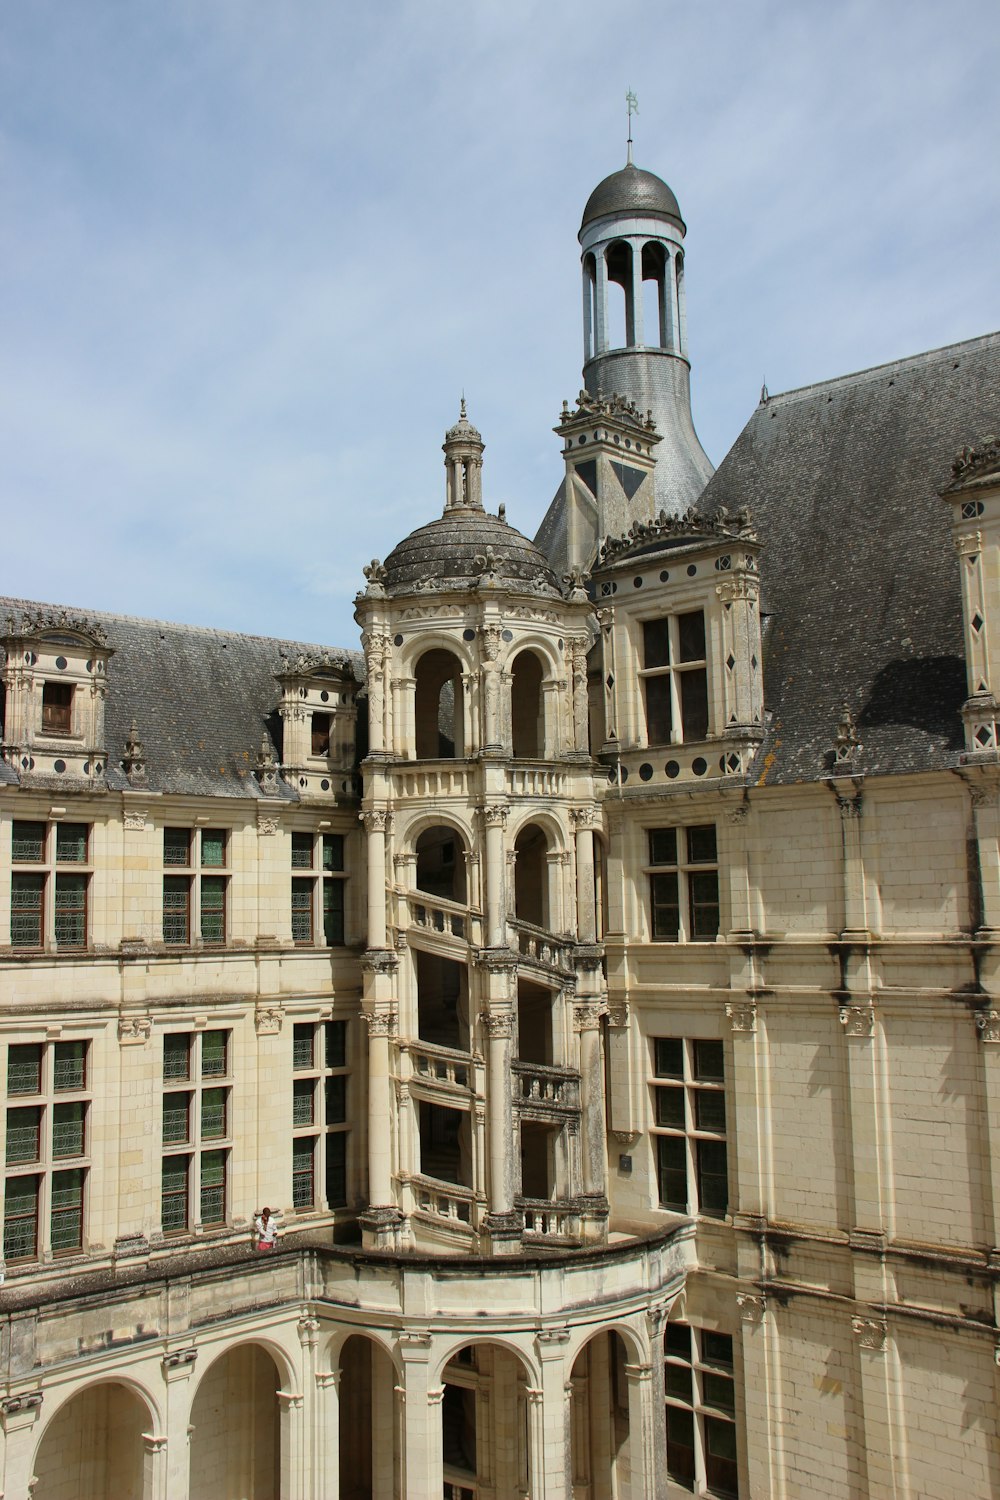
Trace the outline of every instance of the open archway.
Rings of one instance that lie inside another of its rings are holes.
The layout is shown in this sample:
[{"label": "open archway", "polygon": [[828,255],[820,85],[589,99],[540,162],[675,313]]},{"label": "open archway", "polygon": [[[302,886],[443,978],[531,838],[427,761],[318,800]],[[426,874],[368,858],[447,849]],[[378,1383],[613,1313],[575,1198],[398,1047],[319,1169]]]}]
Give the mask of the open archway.
[{"label": "open archway", "polygon": [[152,1426],[149,1409],[135,1391],[119,1382],[107,1381],[81,1391],[62,1406],[44,1430],[33,1468],[38,1481],[33,1491],[34,1500],[144,1500],[144,1434]]},{"label": "open archway", "polygon": [[438,647],[424,653],[417,662],[415,672],[415,753],[417,758],[444,759],[464,756],[464,715],[461,662],[452,652]]},{"label": "open archway", "polygon": [[524,650],[517,655],[512,663],[511,704],[512,752],[515,758],[540,758],[545,752],[545,730],[542,686],[543,672],[542,663],[532,650]]},{"label": "open archway", "polygon": [[517,919],[543,929],[549,930],[549,876],[547,859],[549,844],[545,832],[537,824],[529,823],[518,833],[515,842],[514,886],[514,914]]},{"label": "open archway", "polygon": [[352,1335],[345,1341],[340,1355],[339,1406],[339,1500],[364,1500],[400,1494],[400,1456],[396,1436],[396,1376],[392,1361],[386,1352],[372,1340],[362,1335]]},{"label": "open archway", "polygon": [[584,1345],[573,1364],[571,1376],[571,1440],[574,1483],[589,1500],[645,1500],[647,1476],[642,1471],[641,1443],[631,1444],[630,1393],[627,1371],[628,1355],[624,1341],[615,1330],[599,1332]]},{"label": "open archway", "polygon": [[510,1349],[488,1342],[476,1342],[459,1349],[446,1364],[442,1377],[441,1428],[444,1495],[459,1500],[488,1493],[495,1500],[520,1500],[524,1495],[533,1493],[529,1447],[528,1378],[524,1364]]},{"label": "open archway", "polygon": [[437,825],[423,830],[416,841],[416,887],[427,894],[462,904],[466,904],[466,867],[464,842],[455,829],[446,825]]},{"label": "open archway", "polygon": [[277,1500],[280,1490],[280,1424],[278,1403],[279,1371],[272,1356],[261,1345],[245,1343],[219,1356],[209,1367],[198,1386],[191,1413],[190,1474],[189,1500]]}]

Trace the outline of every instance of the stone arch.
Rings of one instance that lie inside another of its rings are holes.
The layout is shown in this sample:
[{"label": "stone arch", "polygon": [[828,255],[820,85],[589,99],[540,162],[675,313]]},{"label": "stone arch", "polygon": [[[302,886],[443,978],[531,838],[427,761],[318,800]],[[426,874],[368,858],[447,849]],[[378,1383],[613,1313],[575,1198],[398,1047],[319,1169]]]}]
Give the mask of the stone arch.
[{"label": "stone arch", "polygon": [[144,1434],[158,1432],[159,1424],[155,1403],[134,1381],[114,1377],[68,1393],[46,1424],[35,1453],[33,1472],[39,1480],[32,1494],[39,1500],[61,1500],[72,1495],[73,1500],[143,1500],[146,1462]]},{"label": "stone arch", "polygon": [[414,662],[414,752],[417,759],[443,759],[462,758],[465,753],[465,695],[462,679],[467,667],[450,642],[447,646],[435,645],[424,651]]},{"label": "stone arch", "polygon": [[512,1340],[501,1338],[468,1338],[456,1340],[449,1356],[439,1364],[441,1457],[446,1494],[488,1483],[497,1500],[513,1500],[520,1495],[534,1492],[540,1477],[531,1475],[531,1425],[539,1416],[531,1407],[529,1392],[539,1389],[533,1361],[525,1350]]},{"label": "stone arch", "polygon": [[530,1345],[502,1332],[490,1332],[488,1337],[471,1333],[455,1333],[447,1341],[440,1343],[436,1351],[436,1357],[429,1370],[429,1382],[431,1386],[440,1384],[446,1367],[464,1347],[483,1343],[493,1345],[505,1350],[521,1362],[532,1385],[538,1387],[541,1383],[541,1371]]},{"label": "stone arch", "polygon": [[372,1494],[399,1494],[401,1455],[397,1438],[399,1428],[397,1387],[401,1382],[401,1376],[393,1354],[382,1341],[359,1329],[350,1329],[341,1341],[337,1352],[339,1424],[339,1483],[337,1493],[341,1500],[367,1500]]},{"label": "stone arch", "polygon": [[418,891],[463,905],[468,903],[468,881],[466,857],[471,846],[459,828],[446,820],[434,823],[426,823],[413,840],[412,847],[415,858],[414,887]]},{"label": "stone arch", "polygon": [[668,347],[670,330],[667,271],[669,264],[669,257],[664,245],[659,240],[647,240],[641,248],[641,272],[643,299],[643,342],[646,347]]},{"label": "stone arch", "polygon": [[553,906],[548,856],[552,849],[552,843],[542,821],[528,818],[513,838],[514,865],[513,893],[514,915],[517,920],[526,922],[537,928],[551,930],[551,918]]},{"label": "stone arch", "polygon": [[[631,347],[635,343],[633,247],[629,240],[619,239],[609,244],[605,252],[608,289],[608,347],[613,348]],[[618,299],[611,291],[612,286],[621,288],[622,298]]]},{"label": "stone arch", "polygon": [[219,1351],[200,1378],[191,1404],[190,1500],[276,1500],[279,1494],[282,1438],[278,1394],[284,1379],[292,1374],[284,1353],[267,1340],[239,1342]]},{"label": "stone arch", "polygon": [[644,1472],[642,1399],[649,1382],[639,1382],[627,1367],[643,1364],[641,1346],[633,1330],[617,1322],[588,1332],[569,1362],[571,1401],[570,1426],[574,1473],[585,1478],[590,1495],[615,1497],[619,1500],[643,1500],[652,1492],[652,1476]]},{"label": "stone arch", "polygon": [[595,254],[590,250],[584,255],[582,263],[583,275],[584,341],[584,358],[585,362],[593,358],[598,351],[596,292],[597,269]]},{"label": "stone arch", "polygon": [[517,652],[511,662],[511,741],[512,753],[515,758],[540,759],[546,754],[548,738],[543,687],[545,674],[543,662],[534,647],[527,646]]}]

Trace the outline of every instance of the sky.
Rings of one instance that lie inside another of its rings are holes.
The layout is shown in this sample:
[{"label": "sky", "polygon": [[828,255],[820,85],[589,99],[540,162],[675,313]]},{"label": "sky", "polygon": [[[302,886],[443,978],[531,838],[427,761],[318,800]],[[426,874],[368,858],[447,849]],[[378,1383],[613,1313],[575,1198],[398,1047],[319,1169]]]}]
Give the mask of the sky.
[{"label": "sky", "polygon": [[463,393],[485,441],[484,497],[530,537],[562,477],[557,414],[582,383],[579,216],[595,183],[625,163],[626,90],[638,95],[634,159],[673,187],[688,227],[686,271],[694,417],[704,447],[717,465],[751,415],[764,380],[773,394],[1000,328],[1000,91],[1000,5],[988,0],[553,0],[23,0],[0,13],[0,593],[345,647],[358,643],[352,608],[365,563],[441,512],[445,492],[441,443]]}]

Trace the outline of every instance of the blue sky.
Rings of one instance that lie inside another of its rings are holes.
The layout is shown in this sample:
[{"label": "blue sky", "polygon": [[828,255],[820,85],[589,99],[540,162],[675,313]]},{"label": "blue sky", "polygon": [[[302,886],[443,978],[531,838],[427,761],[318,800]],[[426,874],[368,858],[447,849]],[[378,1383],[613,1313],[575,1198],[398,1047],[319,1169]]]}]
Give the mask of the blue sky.
[{"label": "blue sky", "polygon": [[688,224],[687,293],[696,427],[717,464],[754,408],[764,376],[772,393],[1000,328],[998,172],[1000,8],[991,0],[635,0],[627,7],[596,0],[267,0],[30,0],[6,7],[0,26],[0,592],[340,645],[356,643],[351,603],[365,562],[441,511],[442,439],[463,390],[486,441],[486,503],[532,535],[560,478],[559,444],[549,429],[580,383],[581,345],[577,228],[590,189],[624,161],[626,88],[639,94],[635,159],[671,183]]}]

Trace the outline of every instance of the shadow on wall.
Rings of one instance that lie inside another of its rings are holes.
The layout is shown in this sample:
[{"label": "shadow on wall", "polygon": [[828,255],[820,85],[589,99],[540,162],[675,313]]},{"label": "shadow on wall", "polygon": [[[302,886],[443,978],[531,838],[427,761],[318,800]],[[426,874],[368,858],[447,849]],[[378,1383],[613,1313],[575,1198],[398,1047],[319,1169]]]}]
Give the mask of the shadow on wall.
[{"label": "shadow on wall", "polygon": [[964,741],[960,710],[967,696],[965,662],[958,657],[942,656],[906,660],[900,659],[891,662],[877,674],[868,699],[859,716],[859,726],[906,725],[943,739],[949,749],[962,750]]}]

